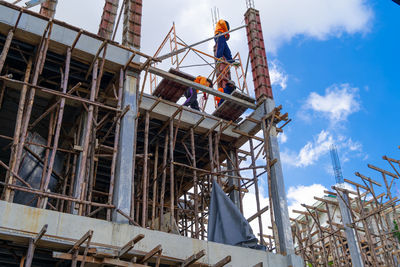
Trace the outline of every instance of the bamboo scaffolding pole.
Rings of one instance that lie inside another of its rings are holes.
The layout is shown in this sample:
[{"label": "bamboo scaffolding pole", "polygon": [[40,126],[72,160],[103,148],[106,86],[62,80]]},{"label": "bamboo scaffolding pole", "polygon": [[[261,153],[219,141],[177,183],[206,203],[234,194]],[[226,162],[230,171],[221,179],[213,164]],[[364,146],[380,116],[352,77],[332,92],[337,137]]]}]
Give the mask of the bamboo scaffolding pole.
[{"label": "bamboo scaffolding pole", "polygon": [[[44,191],[47,191],[48,185],[49,185],[55,159],[58,146],[61,128],[64,112],[65,102],[65,98],[61,98],[59,109],[55,133],[54,135],[53,146],[52,150],[49,164],[45,181],[43,188]],[[62,92],[65,93],[67,92],[69,76],[70,67],[71,53],[71,49],[67,47],[67,54],[66,58],[65,69],[64,78],[62,86]]]},{"label": "bamboo scaffolding pole", "polygon": [[[121,118],[119,117],[114,119],[116,120],[115,130],[114,143],[113,150],[111,168],[110,179],[110,183],[108,195],[108,204],[112,203],[114,189],[115,177],[117,159],[117,155],[119,143],[119,135],[121,123]],[[121,108],[122,100],[122,96],[124,77],[124,71],[121,69],[120,71],[118,93],[118,99],[117,108],[119,109]],[[111,211],[109,208],[107,211],[107,220],[110,221],[111,219]]]},{"label": "bamboo scaffolding pole", "polygon": [[173,224],[175,207],[174,203],[175,201],[175,193],[174,195],[175,190],[174,167],[174,163],[173,165],[174,157],[174,129],[173,120],[170,120],[169,125],[169,158],[170,164],[169,162],[170,174],[170,221],[171,225]]},{"label": "bamboo scaffolding pole", "polygon": [[156,207],[158,196],[158,183],[157,179],[158,175],[157,176],[158,168],[158,164],[159,150],[159,146],[158,141],[156,144],[153,170],[153,188],[152,193],[153,191],[152,206],[152,214],[151,225],[151,229],[154,229],[155,227],[156,211]]},{"label": "bamboo scaffolding pole", "polygon": [[[40,183],[40,190],[42,191],[46,191],[48,190],[44,190],[45,182],[45,176],[46,178],[48,168],[49,160],[50,149],[48,148],[49,146],[50,148],[53,135],[53,128],[56,121],[55,118],[57,115],[57,111],[55,111],[50,114],[50,119],[48,127],[47,147],[45,150],[45,156],[43,162],[43,166],[41,178]],[[39,195],[37,206],[38,208],[42,208],[42,200]]]},{"label": "bamboo scaffolding pole", "polygon": [[[89,146],[91,131],[92,130],[94,106],[90,105],[88,110],[86,123],[84,128],[86,131],[83,140],[83,148],[80,165],[79,172],[77,179],[78,187],[77,185],[78,191],[77,189],[76,195],[79,199],[83,200],[84,198],[86,186],[85,181],[88,156]],[[97,81],[98,67],[98,60],[94,64],[92,76],[92,84],[90,94],[90,100],[95,102],[95,93]],[[82,205],[79,205],[79,212],[78,210],[79,215],[82,215],[83,211]]]},{"label": "bamboo scaffolding pole", "polygon": [[198,238],[199,236],[199,224],[198,215],[199,211],[198,202],[198,184],[196,168],[196,158],[195,143],[195,139],[194,132],[193,128],[190,128],[191,153],[192,155],[191,159],[193,168],[193,178],[194,198],[194,213],[195,211],[194,220],[194,229],[195,233],[194,238]]},{"label": "bamboo scaffolding pole", "polygon": [[[252,163],[251,167],[253,167],[252,172],[253,170],[254,188],[255,188],[256,202],[257,213],[259,213],[261,209],[260,204],[259,190],[258,183],[257,170],[255,169],[256,165],[256,161],[254,155],[254,146],[253,141],[250,137],[249,141],[251,156]],[[262,245],[264,243],[263,238],[263,230],[262,219],[261,214],[259,214],[258,219],[259,230],[260,234],[260,239]]]},{"label": "bamboo scaffolding pole", "polygon": [[165,195],[166,185],[167,165],[168,147],[169,137],[167,133],[165,135],[164,150],[163,155],[162,170],[163,168],[162,177],[161,187],[160,200],[160,212],[159,219],[160,217],[159,230],[161,229],[161,225],[163,225],[164,215],[164,209]]},{"label": "bamboo scaffolding pole", "polygon": [[143,194],[142,195],[142,224],[141,222],[142,227],[146,227],[148,213],[147,210],[148,206],[147,201],[148,193],[148,155],[149,129],[149,125],[150,115],[148,111],[146,111],[145,114],[145,127],[144,144],[144,148],[143,169],[143,175],[142,182],[143,180],[142,190]]}]

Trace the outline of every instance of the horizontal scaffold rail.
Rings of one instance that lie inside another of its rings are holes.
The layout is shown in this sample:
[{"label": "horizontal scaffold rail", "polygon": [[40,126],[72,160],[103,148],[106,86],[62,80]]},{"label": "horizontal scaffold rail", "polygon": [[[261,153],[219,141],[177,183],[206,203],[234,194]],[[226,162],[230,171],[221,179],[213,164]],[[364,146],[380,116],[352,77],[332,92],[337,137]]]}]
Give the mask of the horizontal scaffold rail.
[{"label": "horizontal scaffold rail", "polygon": [[223,93],[213,89],[186,79],[178,76],[157,68],[153,67],[149,67],[148,72],[149,70],[149,72],[167,79],[169,79],[181,84],[197,89],[201,91],[221,98],[225,100],[233,102],[237,104],[254,110],[257,106],[256,105],[252,103],[232,96],[228,94]]}]

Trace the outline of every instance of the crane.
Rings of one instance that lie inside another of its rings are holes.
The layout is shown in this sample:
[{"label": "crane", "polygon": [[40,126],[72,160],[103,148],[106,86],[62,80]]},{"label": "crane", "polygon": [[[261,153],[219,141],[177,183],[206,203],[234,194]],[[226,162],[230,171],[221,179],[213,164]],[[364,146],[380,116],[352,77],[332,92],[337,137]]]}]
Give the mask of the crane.
[{"label": "crane", "polygon": [[337,184],[340,185],[344,183],[341,167],[338,155],[336,146],[333,143],[330,147],[330,152],[332,163],[334,173],[336,181]]}]

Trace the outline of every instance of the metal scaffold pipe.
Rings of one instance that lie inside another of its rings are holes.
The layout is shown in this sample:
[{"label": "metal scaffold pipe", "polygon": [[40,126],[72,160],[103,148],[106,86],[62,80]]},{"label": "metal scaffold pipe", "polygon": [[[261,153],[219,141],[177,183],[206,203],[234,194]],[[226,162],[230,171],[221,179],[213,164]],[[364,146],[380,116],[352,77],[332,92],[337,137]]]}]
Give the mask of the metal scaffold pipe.
[{"label": "metal scaffold pipe", "polygon": [[212,37],[210,37],[206,39],[193,44],[185,47],[178,50],[161,56],[155,59],[155,60],[159,60],[161,61],[172,56],[179,54],[190,48],[194,47],[201,44],[209,41],[213,39],[238,30],[246,27],[248,25],[242,25],[242,26],[235,28],[231,30]]}]

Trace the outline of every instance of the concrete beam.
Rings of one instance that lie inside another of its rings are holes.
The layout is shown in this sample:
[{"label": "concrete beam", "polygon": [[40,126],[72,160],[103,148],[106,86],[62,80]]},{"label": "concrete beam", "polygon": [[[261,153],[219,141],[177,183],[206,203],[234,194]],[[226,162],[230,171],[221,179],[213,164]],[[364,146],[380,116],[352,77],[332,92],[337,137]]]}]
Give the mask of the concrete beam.
[{"label": "concrete beam", "polygon": [[117,161],[116,168],[116,173],[113,197],[113,203],[116,207],[113,212],[113,221],[120,223],[128,223],[129,221],[115,210],[119,209],[125,213],[130,215],[131,207],[132,186],[134,150],[134,143],[136,142],[135,127],[137,112],[136,98],[137,92],[137,78],[128,74],[125,76],[122,104],[122,109],[130,105],[130,109],[121,120],[121,126]]},{"label": "concrete beam", "polygon": [[[28,238],[34,238],[44,223],[49,225],[46,233],[38,244],[38,248],[45,248],[54,251],[66,251],[74,245],[89,229],[93,230],[93,236],[91,242],[91,247],[104,254],[116,254],[121,247],[140,234],[146,237],[135,245],[135,249],[130,251],[125,255],[129,258],[133,256],[140,257],[144,255],[159,244],[163,246],[162,263],[171,266],[176,266],[200,250],[205,250],[206,255],[195,262],[197,263],[212,266],[227,256],[231,256],[231,266],[252,266],[261,262],[266,266],[287,267],[287,257],[278,254],[246,248],[215,243],[147,229],[130,225],[117,223],[43,209],[39,209],[17,204],[0,201],[0,240],[21,240],[23,244],[27,244]],[[299,267],[304,265],[293,265]]]}]

